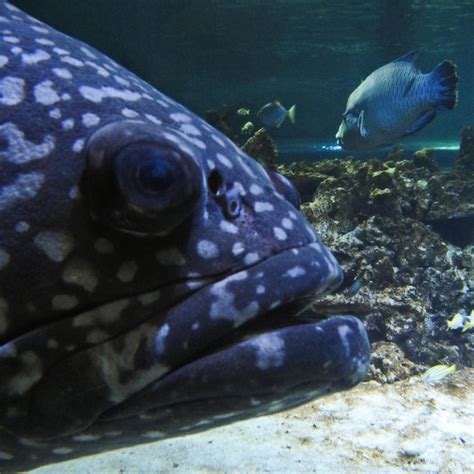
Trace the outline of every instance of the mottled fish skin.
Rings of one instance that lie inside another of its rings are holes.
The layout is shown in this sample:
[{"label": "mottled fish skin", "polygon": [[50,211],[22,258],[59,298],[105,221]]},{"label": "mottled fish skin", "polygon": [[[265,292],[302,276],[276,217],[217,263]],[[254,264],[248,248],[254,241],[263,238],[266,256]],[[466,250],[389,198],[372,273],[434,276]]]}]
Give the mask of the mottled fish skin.
[{"label": "mottled fish skin", "polygon": [[[311,291],[326,292],[338,287],[343,276],[337,263],[298,210],[297,192],[285,178],[266,171],[214,128],[99,52],[48,27],[5,2],[0,4],[0,472],[24,469],[115,448],[206,429],[224,423],[277,411],[359,382],[367,373],[369,348],[364,326],[352,316],[336,316],[319,323],[297,323],[286,305]],[[162,186],[163,194],[153,194],[154,186]]]}]

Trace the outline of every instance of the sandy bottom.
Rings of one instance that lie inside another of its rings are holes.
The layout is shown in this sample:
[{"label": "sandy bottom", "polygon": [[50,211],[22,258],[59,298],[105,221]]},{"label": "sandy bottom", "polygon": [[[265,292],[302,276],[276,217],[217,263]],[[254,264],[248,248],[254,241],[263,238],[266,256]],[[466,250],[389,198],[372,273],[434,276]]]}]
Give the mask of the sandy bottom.
[{"label": "sandy bottom", "polygon": [[381,386],[373,382],[367,382],[347,392],[326,397],[287,412],[237,423],[198,434],[133,447],[47,466],[31,471],[36,474],[71,473],[202,473],[264,472],[369,473],[425,472],[434,473],[474,473],[474,369],[466,369],[436,385],[429,385],[416,378],[391,385]]}]

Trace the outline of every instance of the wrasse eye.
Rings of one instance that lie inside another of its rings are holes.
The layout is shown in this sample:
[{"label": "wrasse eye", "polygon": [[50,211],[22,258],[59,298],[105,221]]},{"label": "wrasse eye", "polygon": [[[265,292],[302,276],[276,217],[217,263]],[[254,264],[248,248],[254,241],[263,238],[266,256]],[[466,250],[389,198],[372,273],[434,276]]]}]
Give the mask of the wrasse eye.
[{"label": "wrasse eye", "polygon": [[174,143],[164,140],[155,128],[151,129],[143,124],[123,122],[108,125],[94,134],[86,145],[87,163],[83,181],[84,193],[87,197],[91,216],[96,221],[121,232],[135,235],[148,236],[166,235],[192,214],[202,190],[202,180],[199,168],[191,156],[185,153]]}]

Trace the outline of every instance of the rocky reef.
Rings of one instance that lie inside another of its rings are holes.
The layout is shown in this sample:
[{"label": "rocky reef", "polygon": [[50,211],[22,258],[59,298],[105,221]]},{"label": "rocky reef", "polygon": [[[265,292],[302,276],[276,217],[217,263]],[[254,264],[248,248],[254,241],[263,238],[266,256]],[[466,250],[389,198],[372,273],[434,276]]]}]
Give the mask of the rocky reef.
[{"label": "rocky reef", "polygon": [[371,377],[387,383],[414,374],[422,367],[442,363],[472,366],[474,361],[474,331],[447,330],[447,322],[455,312],[469,313],[474,305],[474,136],[472,127],[463,131],[460,153],[451,171],[440,171],[433,150],[423,149],[408,157],[399,146],[384,160],[356,161],[351,157],[313,163],[301,162],[277,168],[298,186],[304,202],[302,210],[319,232],[323,241],[333,250],[345,273],[345,283],[339,292],[316,300],[311,307],[316,314],[352,313],[362,318],[368,328],[374,351]]}]

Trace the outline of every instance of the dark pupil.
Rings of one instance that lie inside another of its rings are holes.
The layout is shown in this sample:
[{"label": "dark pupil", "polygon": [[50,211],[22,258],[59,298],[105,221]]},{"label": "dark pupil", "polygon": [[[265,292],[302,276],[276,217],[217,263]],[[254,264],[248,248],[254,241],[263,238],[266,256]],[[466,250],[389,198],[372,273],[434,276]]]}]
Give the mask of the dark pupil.
[{"label": "dark pupil", "polygon": [[152,193],[156,193],[166,191],[173,183],[173,175],[171,166],[167,161],[160,159],[154,159],[146,163],[140,167],[137,173],[137,179],[139,184],[144,190]]}]

